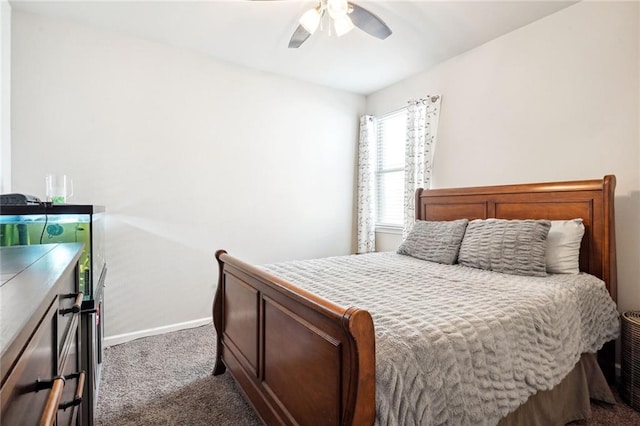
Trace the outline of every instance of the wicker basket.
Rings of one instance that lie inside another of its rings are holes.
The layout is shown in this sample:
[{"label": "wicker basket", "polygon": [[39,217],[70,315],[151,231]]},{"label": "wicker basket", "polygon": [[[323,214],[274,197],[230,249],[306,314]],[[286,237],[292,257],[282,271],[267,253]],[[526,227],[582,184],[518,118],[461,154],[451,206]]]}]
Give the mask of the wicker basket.
[{"label": "wicker basket", "polygon": [[623,399],[631,405],[635,410],[640,410],[640,312],[625,312],[622,316],[622,348],[621,371],[621,384],[620,393]]}]

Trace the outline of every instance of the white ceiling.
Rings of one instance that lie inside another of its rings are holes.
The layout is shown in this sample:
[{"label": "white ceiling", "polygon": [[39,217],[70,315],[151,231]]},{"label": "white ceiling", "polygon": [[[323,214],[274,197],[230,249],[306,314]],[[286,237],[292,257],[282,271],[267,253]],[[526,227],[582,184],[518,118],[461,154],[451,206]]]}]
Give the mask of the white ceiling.
[{"label": "white ceiling", "polygon": [[318,2],[313,0],[261,1],[237,0],[215,1],[103,1],[96,0],[74,1],[47,1],[9,0],[14,10],[59,17],[133,36],[201,52],[222,60],[339,89],[361,94],[369,94],[491,40],[575,3],[571,1],[440,1],[355,0],[358,4],[382,18],[394,33],[385,40],[379,40],[357,29],[339,38],[318,32],[298,49],[287,49],[288,42],[302,14]]}]

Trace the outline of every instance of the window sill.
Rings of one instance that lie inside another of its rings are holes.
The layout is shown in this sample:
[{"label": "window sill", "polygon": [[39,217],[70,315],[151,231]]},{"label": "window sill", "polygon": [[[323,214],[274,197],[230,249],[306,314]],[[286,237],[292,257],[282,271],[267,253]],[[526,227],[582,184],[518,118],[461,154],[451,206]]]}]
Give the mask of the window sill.
[{"label": "window sill", "polygon": [[403,230],[404,229],[400,226],[378,225],[376,225],[375,230],[376,233],[392,234],[397,235],[401,235]]}]

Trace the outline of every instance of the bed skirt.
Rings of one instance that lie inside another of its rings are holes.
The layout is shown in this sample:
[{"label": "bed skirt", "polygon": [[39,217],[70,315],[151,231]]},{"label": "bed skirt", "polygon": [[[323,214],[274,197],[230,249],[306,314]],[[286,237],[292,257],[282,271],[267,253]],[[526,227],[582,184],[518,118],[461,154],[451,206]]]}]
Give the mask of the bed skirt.
[{"label": "bed skirt", "polygon": [[596,354],[584,353],[579,361],[571,372],[555,387],[547,391],[542,391],[530,397],[527,402],[508,415],[499,422],[497,426],[515,426],[564,425],[573,421],[587,419],[591,416],[590,398],[615,405],[615,399],[598,364]]}]

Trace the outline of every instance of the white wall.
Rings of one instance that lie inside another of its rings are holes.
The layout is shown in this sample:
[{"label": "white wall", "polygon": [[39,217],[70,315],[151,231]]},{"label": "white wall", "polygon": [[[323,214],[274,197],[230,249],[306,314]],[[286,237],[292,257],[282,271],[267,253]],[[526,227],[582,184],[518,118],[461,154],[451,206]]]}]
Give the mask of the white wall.
[{"label": "white wall", "polygon": [[354,169],[359,115],[364,112],[364,97],[222,63],[191,52],[34,15],[15,13],[13,23],[13,190],[44,196],[44,176],[47,171],[72,175],[76,193],[73,202],[104,204],[108,208],[107,230],[108,286],[106,290],[106,335],[123,340],[136,336],[135,332],[209,317],[218,273],[213,254],[221,247],[253,264],[352,253]]},{"label": "white wall", "polygon": [[11,24],[12,20],[11,13],[11,6],[7,0],[0,0],[0,194],[11,192],[11,105],[10,101],[11,97]]},{"label": "white wall", "polygon": [[[617,250],[619,279],[618,301],[620,310],[640,309],[640,218],[639,47],[639,15],[637,2],[581,2],[497,39],[374,94],[367,98],[367,113],[379,114],[401,107],[409,99],[428,94],[443,94],[437,146],[434,160],[433,187],[450,187],[599,178],[607,174],[617,175],[616,207]],[[379,235],[380,250],[394,250],[401,241],[397,236]]]}]

